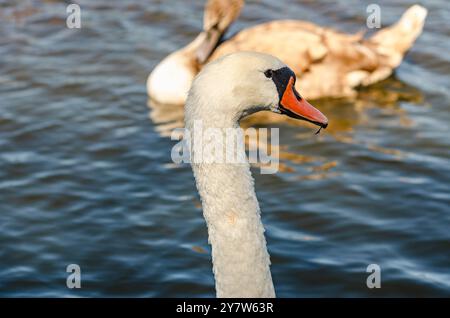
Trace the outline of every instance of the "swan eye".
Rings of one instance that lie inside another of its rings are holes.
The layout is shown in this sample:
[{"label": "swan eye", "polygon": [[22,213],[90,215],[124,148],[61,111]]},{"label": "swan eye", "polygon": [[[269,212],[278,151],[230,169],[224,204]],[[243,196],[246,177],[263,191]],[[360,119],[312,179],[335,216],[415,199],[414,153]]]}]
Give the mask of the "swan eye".
[{"label": "swan eye", "polygon": [[273,74],[273,70],[269,69],[265,71],[264,74],[267,78],[272,78]]}]

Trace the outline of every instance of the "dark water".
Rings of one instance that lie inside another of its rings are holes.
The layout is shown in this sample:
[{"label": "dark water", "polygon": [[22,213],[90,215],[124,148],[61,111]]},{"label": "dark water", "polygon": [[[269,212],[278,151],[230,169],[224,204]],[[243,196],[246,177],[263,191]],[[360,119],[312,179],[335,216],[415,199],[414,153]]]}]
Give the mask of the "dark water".
[{"label": "dark water", "polygon": [[[171,164],[170,151],[174,143],[164,135],[178,124],[182,108],[147,108],[145,78],[159,60],[194,37],[200,29],[203,1],[82,0],[82,30],[70,30],[65,27],[66,3],[62,1],[4,1],[0,2],[0,296],[214,296],[214,291],[206,229],[199,204],[190,167]],[[275,175],[255,175],[257,192],[262,208],[277,295],[283,297],[350,296],[450,296],[450,157],[449,112],[450,90],[450,28],[448,21],[450,10],[446,0],[426,1],[429,14],[424,32],[393,78],[361,92],[357,100],[323,100],[315,103],[330,117],[331,127],[317,138],[310,128],[281,121],[273,125],[281,128],[282,171]],[[287,18],[303,19],[353,32],[364,27],[366,6],[372,1],[256,1],[249,1],[239,21],[230,31],[272,19]],[[391,24],[413,1],[382,1],[382,23]],[[82,272],[82,289],[71,290],[66,287],[66,265],[80,264]],[[371,290],[366,287],[366,266],[372,263],[381,265],[382,289]]]}]

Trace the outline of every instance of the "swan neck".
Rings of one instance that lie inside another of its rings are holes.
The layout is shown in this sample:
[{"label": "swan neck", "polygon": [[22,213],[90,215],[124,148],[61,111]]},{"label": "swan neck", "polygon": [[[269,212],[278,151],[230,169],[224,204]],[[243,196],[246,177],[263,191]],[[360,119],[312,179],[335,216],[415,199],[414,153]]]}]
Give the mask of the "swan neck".
[{"label": "swan neck", "polygon": [[[254,188],[254,181],[251,175],[249,163],[245,162],[240,164],[216,163],[196,163],[192,164],[197,187],[202,201],[203,212],[208,228],[209,239],[212,249],[213,270],[216,282],[216,292],[218,297],[275,297],[274,289],[270,269],[270,261],[260,215],[260,211]],[[238,127],[238,124],[230,119],[223,122],[223,126],[230,126],[221,128],[225,134],[225,128]],[[233,150],[237,156],[239,151],[246,151],[239,147]],[[194,134],[194,139],[200,135]],[[186,126],[189,127],[189,119]]]}]

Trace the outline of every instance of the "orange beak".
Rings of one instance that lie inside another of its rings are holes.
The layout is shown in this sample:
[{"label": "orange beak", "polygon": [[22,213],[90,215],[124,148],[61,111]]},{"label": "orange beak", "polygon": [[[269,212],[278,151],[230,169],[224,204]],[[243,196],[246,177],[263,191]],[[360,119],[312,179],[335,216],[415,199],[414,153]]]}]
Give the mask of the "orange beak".
[{"label": "orange beak", "polygon": [[294,84],[295,80],[294,77],[290,77],[288,84],[284,92],[280,102],[280,108],[282,112],[291,117],[308,121],[317,125],[325,129],[328,125],[328,120],[319,110],[314,107],[301,97],[295,89]]}]

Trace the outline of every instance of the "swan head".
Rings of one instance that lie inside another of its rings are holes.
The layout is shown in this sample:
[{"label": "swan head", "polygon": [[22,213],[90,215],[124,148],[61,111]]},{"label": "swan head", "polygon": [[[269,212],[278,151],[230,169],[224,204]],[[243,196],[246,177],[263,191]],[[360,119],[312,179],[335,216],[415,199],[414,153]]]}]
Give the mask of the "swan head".
[{"label": "swan head", "polygon": [[154,101],[164,104],[183,104],[186,100],[187,93],[192,83],[201,66],[205,63],[217,46],[223,35],[234,21],[238,17],[244,3],[244,0],[208,0],[205,6],[203,24],[203,31],[190,43],[186,46],[174,52],[165,58],[156,66],[147,79],[147,93]]},{"label": "swan head", "polygon": [[267,54],[252,52],[238,52],[223,57],[205,66],[195,79],[189,92],[185,110],[186,121],[198,119],[214,121],[214,124],[237,122],[244,117],[253,113],[266,110],[286,115],[290,117],[311,122],[323,128],[328,127],[328,120],[324,115],[305,100],[295,89],[296,74],[279,59]]}]

